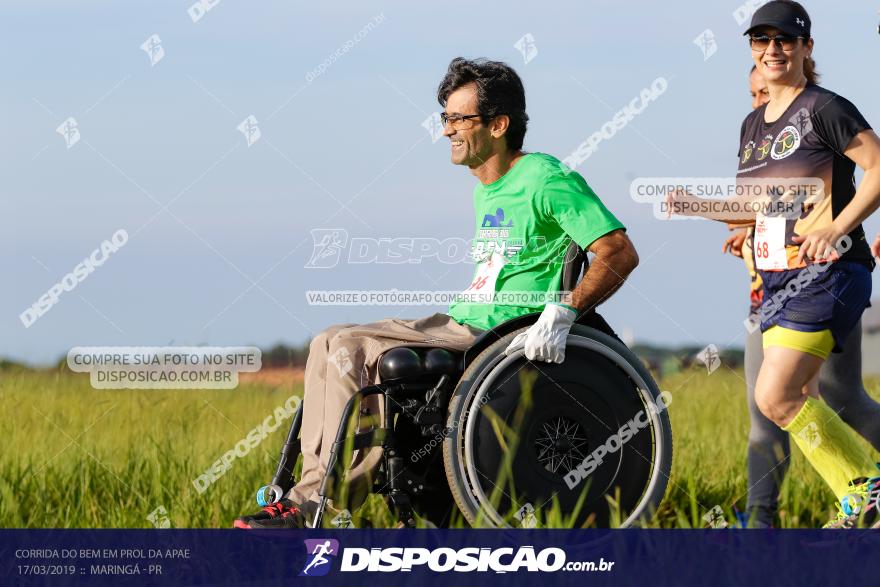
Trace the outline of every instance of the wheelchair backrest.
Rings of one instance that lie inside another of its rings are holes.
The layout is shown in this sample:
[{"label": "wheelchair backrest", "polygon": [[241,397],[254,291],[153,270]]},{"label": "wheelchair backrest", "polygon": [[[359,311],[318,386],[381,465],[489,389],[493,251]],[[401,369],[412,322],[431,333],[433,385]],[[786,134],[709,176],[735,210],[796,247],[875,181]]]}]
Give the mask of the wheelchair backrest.
[{"label": "wheelchair backrest", "polygon": [[589,264],[586,252],[574,241],[572,241],[566,251],[565,255],[562,278],[560,286],[560,291],[570,291],[575,288],[581,276],[587,269]]}]

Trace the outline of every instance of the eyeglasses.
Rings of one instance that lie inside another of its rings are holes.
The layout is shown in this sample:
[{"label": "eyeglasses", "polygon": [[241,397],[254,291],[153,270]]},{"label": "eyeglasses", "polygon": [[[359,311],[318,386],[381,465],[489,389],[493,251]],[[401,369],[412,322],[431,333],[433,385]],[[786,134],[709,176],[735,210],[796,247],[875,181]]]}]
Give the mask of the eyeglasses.
[{"label": "eyeglasses", "polygon": [[448,115],[444,112],[440,114],[441,123],[444,127],[449,123],[451,123],[454,130],[464,130],[472,127],[474,123],[467,123],[468,120],[478,118],[482,118],[482,114],[462,115],[456,114],[452,115]]},{"label": "eyeglasses", "polygon": [[785,51],[791,51],[796,45],[798,39],[802,39],[805,37],[786,35],[778,35],[771,37],[767,35],[753,35],[749,37],[750,45],[753,51],[758,52],[766,51],[769,46],[771,41],[778,47]]}]

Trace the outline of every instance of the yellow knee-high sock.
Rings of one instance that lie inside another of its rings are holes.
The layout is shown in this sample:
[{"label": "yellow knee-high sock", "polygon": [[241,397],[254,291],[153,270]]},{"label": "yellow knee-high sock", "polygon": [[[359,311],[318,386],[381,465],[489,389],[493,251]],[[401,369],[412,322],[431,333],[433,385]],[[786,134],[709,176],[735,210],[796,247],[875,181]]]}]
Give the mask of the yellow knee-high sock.
[{"label": "yellow knee-high sock", "polygon": [[807,459],[813,467],[828,484],[839,499],[848,493],[850,481],[862,477],[878,477],[878,469],[867,451],[856,442],[852,432],[835,412],[823,402],[807,396],[805,404],[793,420],[781,429],[788,431]]}]

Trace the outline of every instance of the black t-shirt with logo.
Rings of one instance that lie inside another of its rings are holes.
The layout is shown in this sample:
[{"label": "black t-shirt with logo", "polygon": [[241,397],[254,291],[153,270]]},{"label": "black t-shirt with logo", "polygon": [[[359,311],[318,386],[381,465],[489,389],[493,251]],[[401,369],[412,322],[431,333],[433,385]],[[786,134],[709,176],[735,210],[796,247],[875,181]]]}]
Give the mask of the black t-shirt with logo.
[{"label": "black t-shirt with logo", "polygon": [[[796,262],[798,247],[791,238],[828,226],[852,200],[856,190],[854,178],[855,163],[843,154],[857,133],[872,128],[855,106],[844,98],[815,84],[808,84],[781,116],[773,123],[764,122],[765,105],[751,112],[742,124],[737,177],[753,179],[766,178],[818,178],[824,182],[824,197],[819,201],[805,205],[799,218],[785,220],[784,263],[789,270],[805,266]],[[861,224],[851,232],[852,246],[842,255],[842,260],[861,262],[873,269],[873,260]],[[762,219],[759,215],[757,231],[764,229]]]}]

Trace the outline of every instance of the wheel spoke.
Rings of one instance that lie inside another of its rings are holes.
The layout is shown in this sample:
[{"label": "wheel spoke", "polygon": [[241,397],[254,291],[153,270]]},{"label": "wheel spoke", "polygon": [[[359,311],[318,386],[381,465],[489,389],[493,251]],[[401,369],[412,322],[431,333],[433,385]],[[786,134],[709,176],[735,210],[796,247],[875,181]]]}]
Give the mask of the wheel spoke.
[{"label": "wheel spoke", "polygon": [[547,471],[558,474],[566,472],[575,467],[577,463],[584,460],[588,443],[588,439],[583,434],[582,429],[579,423],[562,416],[559,416],[542,423],[539,435],[534,442],[539,464]]}]

